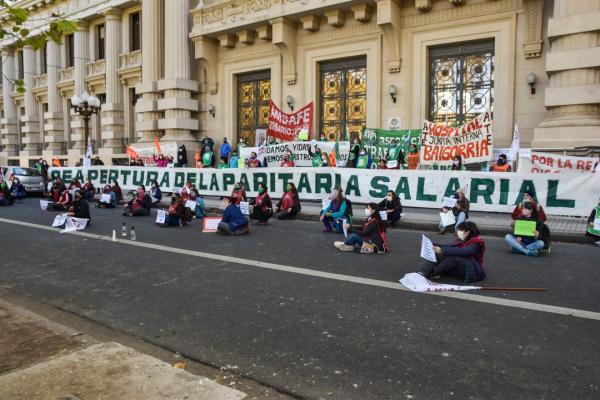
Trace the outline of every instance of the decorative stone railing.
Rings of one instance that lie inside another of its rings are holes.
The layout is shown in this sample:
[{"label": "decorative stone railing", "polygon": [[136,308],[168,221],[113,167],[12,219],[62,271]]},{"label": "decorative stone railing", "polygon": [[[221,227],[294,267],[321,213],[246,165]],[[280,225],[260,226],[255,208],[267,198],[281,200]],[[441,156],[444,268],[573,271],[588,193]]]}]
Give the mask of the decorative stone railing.
[{"label": "decorative stone railing", "polygon": [[105,60],[96,60],[98,61],[94,61],[87,64],[87,74],[88,76],[101,75],[105,73]]},{"label": "decorative stone railing", "polygon": [[59,72],[59,82],[63,82],[73,80],[74,78],[75,67],[69,67],[67,68],[61,69]]},{"label": "decorative stone railing", "polygon": [[43,75],[38,75],[34,76],[34,86],[35,88],[39,88],[47,86],[47,74],[41,74]]},{"label": "decorative stone railing", "polygon": [[126,69],[138,67],[141,67],[142,61],[142,52],[139,50],[137,50],[132,52],[121,54],[119,57],[120,60],[119,69]]}]

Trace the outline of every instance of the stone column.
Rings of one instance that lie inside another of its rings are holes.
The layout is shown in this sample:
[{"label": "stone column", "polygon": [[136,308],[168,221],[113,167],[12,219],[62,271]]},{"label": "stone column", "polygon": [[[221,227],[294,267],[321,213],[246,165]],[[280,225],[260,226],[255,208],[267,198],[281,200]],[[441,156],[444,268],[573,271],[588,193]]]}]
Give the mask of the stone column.
[{"label": "stone column", "polygon": [[[74,51],[75,55],[74,64],[74,91],[76,95],[81,95],[83,91],[87,90],[86,86],[85,79],[87,73],[86,68],[87,61],[89,58],[89,44],[88,40],[89,24],[83,21],[77,21],[77,29],[74,33]],[[84,133],[84,124],[80,117],[71,110],[71,127],[72,131],[71,138],[74,142],[73,148],[68,150],[69,155],[69,159],[78,158],[85,154]]]},{"label": "stone column", "polygon": [[18,125],[17,112],[16,107],[11,95],[14,90],[14,86],[13,82],[16,77],[14,52],[11,49],[3,48],[1,53],[2,57],[2,70],[4,77],[2,87],[4,118],[0,121],[1,125],[1,142],[5,149],[0,154],[0,163],[7,164],[5,157],[16,156],[19,154],[19,145],[17,123]]},{"label": "stone column", "polygon": [[48,98],[48,111],[43,115],[44,121],[45,141],[48,145],[43,154],[45,158],[50,158],[55,155],[67,155],[62,153],[61,143],[65,141],[63,118],[62,99],[56,86],[59,78],[59,66],[62,64],[60,54],[61,45],[48,40],[47,47],[47,76]]},{"label": "stone column", "polygon": [[22,134],[21,141],[26,147],[21,151],[21,155],[30,156],[37,156],[41,155],[39,148],[41,141],[39,126],[39,119],[38,106],[33,92],[34,84],[34,75],[36,71],[36,61],[35,52],[31,46],[25,46],[23,49],[23,58],[24,80],[26,91],[24,95],[25,115],[20,117],[22,125],[21,130]]},{"label": "stone column", "polygon": [[548,21],[548,36],[550,43],[550,51],[546,57],[546,71],[549,76],[549,84],[545,91],[545,105],[548,111],[548,117],[534,131],[533,148],[570,148],[578,146],[600,145],[600,64],[595,56],[600,42],[600,30],[595,17],[600,9],[600,0],[554,0],[554,16]]},{"label": "stone column", "polygon": [[[136,108],[137,119],[136,124],[136,130],[140,142],[151,142],[158,133],[158,120],[160,116],[157,105],[160,94],[157,87],[157,82],[162,78],[163,72],[164,45],[163,38],[164,27],[163,22],[164,2],[160,0],[142,0],[142,82],[136,86],[136,94],[141,95],[141,99],[137,101]],[[173,6],[169,2],[169,7]]]},{"label": "stone column", "polygon": [[121,10],[115,8],[111,8],[104,13],[105,17],[106,43],[105,71],[106,93],[106,103],[102,105],[101,120],[102,131],[101,132],[101,138],[104,143],[99,149],[99,154],[118,154],[122,153],[122,139],[124,135],[123,96],[123,89],[118,75],[119,63],[119,57],[121,53]]}]

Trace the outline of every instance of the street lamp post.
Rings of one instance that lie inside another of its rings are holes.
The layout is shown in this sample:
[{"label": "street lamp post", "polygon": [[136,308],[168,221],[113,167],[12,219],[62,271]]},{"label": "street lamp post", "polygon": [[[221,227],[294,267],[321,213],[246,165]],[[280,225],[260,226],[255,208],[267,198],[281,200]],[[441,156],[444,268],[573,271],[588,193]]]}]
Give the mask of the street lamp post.
[{"label": "street lamp post", "polygon": [[89,121],[92,115],[97,113],[100,108],[100,100],[95,96],[91,95],[84,91],[80,96],[74,95],[71,99],[71,105],[73,109],[76,113],[80,115],[84,123],[84,148],[87,148],[88,143],[89,131]]}]

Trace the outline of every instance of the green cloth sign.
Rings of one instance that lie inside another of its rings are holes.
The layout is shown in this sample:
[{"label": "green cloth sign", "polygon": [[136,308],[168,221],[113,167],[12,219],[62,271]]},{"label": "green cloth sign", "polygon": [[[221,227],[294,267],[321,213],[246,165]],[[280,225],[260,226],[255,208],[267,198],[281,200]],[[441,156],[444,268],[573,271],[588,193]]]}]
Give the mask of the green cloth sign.
[{"label": "green cloth sign", "polygon": [[409,153],[411,144],[415,144],[418,150],[420,148],[421,130],[389,130],[365,128],[362,134],[362,143],[372,157],[374,163],[376,163],[382,159],[386,159],[391,140],[395,139],[398,144],[398,146],[403,152],[405,156]]},{"label": "green cloth sign", "polygon": [[519,220],[515,220],[514,232],[515,236],[535,236],[535,232],[537,224],[537,221]]}]

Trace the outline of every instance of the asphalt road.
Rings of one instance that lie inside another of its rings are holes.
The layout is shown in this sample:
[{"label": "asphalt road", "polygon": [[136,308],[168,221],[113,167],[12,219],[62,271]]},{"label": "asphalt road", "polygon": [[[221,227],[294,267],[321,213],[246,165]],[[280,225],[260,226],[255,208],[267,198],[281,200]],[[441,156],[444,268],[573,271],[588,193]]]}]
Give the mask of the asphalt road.
[{"label": "asphalt road", "polygon": [[[364,284],[356,279],[346,282],[306,271],[320,271],[395,283],[406,273],[419,269],[420,232],[395,230],[390,233],[392,254],[368,255],[340,253],[331,244],[340,236],[322,233],[319,223],[300,221],[273,222],[268,226],[253,226],[251,235],[228,238],[202,232],[197,221],[184,228],[157,228],[151,218],[124,218],[118,210],[92,209],[93,223],[86,232],[109,237],[124,221],[135,224],[138,246],[60,233],[33,226],[16,225],[0,220],[0,244],[3,256],[0,265],[0,284],[6,288],[56,306],[216,366],[233,367],[246,376],[304,399],[600,399],[600,320],[538,311],[535,304],[564,307],[600,313],[600,291],[597,277],[599,248],[589,245],[554,243],[552,255],[532,258],[510,254],[500,238],[488,238],[485,265],[488,276],[484,284],[491,286],[546,287],[548,292],[473,292],[492,301],[509,299],[527,302],[518,307],[454,298],[429,295]],[[0,207],[0,218],[49,226],[55,214],[40,212],[36,198],[12,207]],[[253,261],[262,261],[282,266],[302,268],[308,274],[263,268]],[[191,251],[237,257],[243,261],[215,260]]]}]

